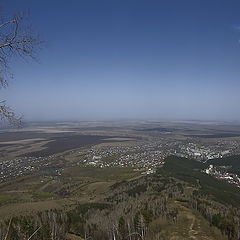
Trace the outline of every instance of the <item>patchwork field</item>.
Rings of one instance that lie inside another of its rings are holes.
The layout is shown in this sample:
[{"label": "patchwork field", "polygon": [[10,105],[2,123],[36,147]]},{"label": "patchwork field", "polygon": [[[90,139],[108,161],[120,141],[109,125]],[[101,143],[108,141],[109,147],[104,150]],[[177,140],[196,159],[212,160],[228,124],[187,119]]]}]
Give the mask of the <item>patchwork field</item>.
[{"label": "patchwork field", "polygon": [[25,211],[26,214],[49,209],[70,208],[75,205],[81,203],[95,201],[102,197],[103,194],[108,191],[113,184],[119,181],[128,180],[136,177],[141,174],[132,170],[131,168],[107,168],[105,169],[85,167],[87,168],[79,167],[71,167],[73,168],[68,168],[62,172],[62,175],[57,177],[36,175],[32,175],[24,177],[5,183],[0,184],[0,215],[3,217],[8,217],[12,215],[24,214]]}]

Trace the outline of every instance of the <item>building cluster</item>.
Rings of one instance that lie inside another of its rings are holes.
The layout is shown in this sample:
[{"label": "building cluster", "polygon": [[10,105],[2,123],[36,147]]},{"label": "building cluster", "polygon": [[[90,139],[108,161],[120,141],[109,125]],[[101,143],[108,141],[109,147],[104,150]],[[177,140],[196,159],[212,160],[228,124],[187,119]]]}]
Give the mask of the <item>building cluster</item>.
[{"label": "building cluster", "polygon": [[148,169],[155,168],[161,164],[163,164],[163,160],[167,155],[165,151],[160,151],[161,145],[157,147],[156,143],[143,144],[135,146],[114,146],[104,147],[98,148],[94,147],[89,150],[84,154],[82,156],[80,160],[79,164],[84,163],[82,164],[89,165],[103,168],[106,167],[133,167],[137,169]]},{"label": "building cluster", "polygon": [[175,154],[184,157],[191,158],[203,161],[210,160],[208,159],[220,158],[238,153],[234,150],[238,149],[235,144],[234,146],[234,141],[229,142],[229,141],[224,144],[221,141],[216,144],[212,145],[211,144],[205,145],[193,142],[190,142],[185,144],[181,144],[179,145],[179,149],[175,151]]},{"label": "building cluster", "polygon": [[103,168],[110,167],[132,167],[148,174],[153,173],[157,167],[163,165],[166,157],[170,155],[175,155],[188,158],[193,158],[203,162],[209,159],[222,157],[235,154],[239,154],[239,142],[232,140],[219,140],[215,142],[204,144],[197,140],[192,138],[177,140],[174,138],[169,138],[157,137],[150,140],[142,141],[134,145],[123,145],[94,146],[80,150],[73,150],[69,153],[77,153],[77,156],[73,162],[64,161],[64,156],[60,157],[63,161],[60,165],[59,157],[57,158],[53,155],[45,157],[21,157],[11,160],[0,161],[0,182],[5,181],[39,171],[43,170],[49,174],[56,174],[60,175],[62,173],[55,171],[49,171],[47,170],[57,166],[62,165],[62,167],[66,167],[70,164],[73,166],[78,165],[99,167]]},{"label": "building cluster", "polygon": [[89,165],[99,167],[131,167],[143,169],[154,169],[158,166],[164,164],[164,160],[167,156],[171,155],[175,155],[188,158],[192,158],[197,160],[204,161],[215,158],[221,158],[229,155],[234,154],[234,151],[238,146],[235,141],[218,141],[217,144],[212,144],[204,145],[198,142],[191,139],[183,141],[177,141],[173,139],[159,138],[151,141],[132,146],[117,146],[93,147],[81,155],[81,160],[80,158],[79,164]]},{"label": "building cluster", "polygon": [[45,168],[48,168],[53,159],[53,156],[49,156],[47,157],[21,157],[11,160],[0,161],[0,183],[9,180],[19,177],[27,175],[41,170]]}]

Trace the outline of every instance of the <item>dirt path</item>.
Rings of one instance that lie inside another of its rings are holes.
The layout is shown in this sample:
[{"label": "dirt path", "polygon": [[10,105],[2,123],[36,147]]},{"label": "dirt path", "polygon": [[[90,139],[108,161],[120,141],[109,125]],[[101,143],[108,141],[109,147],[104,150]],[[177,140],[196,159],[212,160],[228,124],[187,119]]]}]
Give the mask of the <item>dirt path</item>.
[{"label": "dirt path", "polygon": [[177,208],[179,213],[177,222],[170,232],[171,232],[171,237],[168,239],[173,240],[181,240],[185,239],[194,240],[213,240],[217,239],[220,240],[225,239],[218,234],[213,232],[215,231],[210,227],[208,222],[198,213],[193,211],[183,204],[179,202],[173,202],[175,203],[171,206]]},{"label": "dirt path", "polygon": [[192,221],[189,227],[189,232],[188,230],[189,238],[192,239],[198,239],[194,236],[198,234],[198,231],[194,230],[193,227],[195,223],[196,219],[197,218],[193,215],[192,217],[191,215],[191,221]]},{"label": "dirt path", "polygon": [[55,180],[51,180],[47,181],[44,185],[39,188],[39,191],[43,191],[50,185],[55,183],[57,181]]}]

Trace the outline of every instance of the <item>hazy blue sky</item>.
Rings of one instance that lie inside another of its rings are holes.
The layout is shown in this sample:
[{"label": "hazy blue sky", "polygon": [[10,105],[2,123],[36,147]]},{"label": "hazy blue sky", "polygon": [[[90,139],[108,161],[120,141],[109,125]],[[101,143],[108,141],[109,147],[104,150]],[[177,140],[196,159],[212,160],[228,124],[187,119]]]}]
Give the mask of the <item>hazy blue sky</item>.
[{"label": "hazy blue sky", "polygon": [[26,119],[43,120],[68,119],[66,120],[131,119],[143,118],[148,119],[175,119],[240,120],[240,41],[240,0],[111,0],[107,1],[99,0],[0,0],[4,15],[12,14],[24,10],[30,10],[32,17],[32,24],[36,30],[46,42],[46,46],[39,54],[40,63],[26,63],[19,61],[12,62],[11,67],[15,77],[11,82],[9,89],[1,90],[1,94],[16,111],[23,114]]}]

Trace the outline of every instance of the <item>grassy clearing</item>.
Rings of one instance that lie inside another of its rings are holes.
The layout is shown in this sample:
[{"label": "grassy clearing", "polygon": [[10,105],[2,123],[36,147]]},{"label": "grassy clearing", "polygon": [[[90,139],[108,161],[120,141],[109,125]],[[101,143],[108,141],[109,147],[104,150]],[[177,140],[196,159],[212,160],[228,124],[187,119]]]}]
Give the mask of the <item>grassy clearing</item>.
[{"label": "grassy clearing", "polygon": [[35,191],[37,192],[33,192],[32,194],[32,198],[38,200],[43,200],[56,198],[57,196],[56,194],[47,192]]},{"label": "grassy clearing", "polygon": [[33,202],[21,203],[17,203],[9,204],[2,206],[0,206],[0,213],[1,219],[8,218],[12,216],[28,215],[35,214],[38,212],[39,212],[52,209],[62,209],[71,205],[71,202],[70,202],[63,199],[59,200],[52,200]]},{"label": "grassy clearing", "polygon": [[90,200],[92,200],[96,201],[107,192],[109,191],[110,187],[113,183],[114,182],[93,182],[95,183],[90,183],[85,185],[79,189],[73,194],[76,196],[80,196],[82,199],[85,195],[85,199],[87,197],[89,197]]},{"label": "grassy clearing", "polygon": [[0,197],[0,206],[9,202],[15,201],[16,200],[16,196],[13,194],[1,194]]},{"label": "grassy clearing", "polygon": [[107,168],[87,167],[71,167],[73,168],[66,169],[64,172],[65,175],[69,177],[78,178],[88,178],[89,180],[104,181],[117,181],[130,179],[139,175],[139,173],[138,172],[134,172],[132,168]]}]

